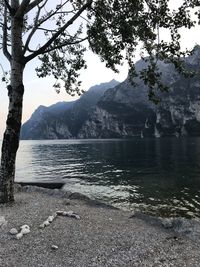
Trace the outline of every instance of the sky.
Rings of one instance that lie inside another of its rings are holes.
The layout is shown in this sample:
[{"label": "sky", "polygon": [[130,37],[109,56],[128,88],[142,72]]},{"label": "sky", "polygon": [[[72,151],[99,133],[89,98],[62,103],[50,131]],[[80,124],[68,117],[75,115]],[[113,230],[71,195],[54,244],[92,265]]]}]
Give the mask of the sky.
[{"label": "sky", "polygon": [[[24,77],[24,84],[25,88],[23,110],[23,117],[22,121],[25,122],[39,105],[49,106],[60,101],[70,101],[79,98],[78,96],[71,98],[65,91],[63,87],[58,95],[53,87],[54,79],[50,77],[42,78],[38,78],[34,70],[37,65],[36,62],[32,62],[26,66]],[[88,90],[91,86],[102,83],[107,82],[113,79],[120,81],[122,81],[126,79],[128,71],[128,67],[124,66],[120,68],[120,73],[117,74],[110,70],[105,67],[105,66],[96,55],[91,52],[87,52],[85,56],[87,60],[88,68],[81,72],[80,80],[82,81],[81,89]],[[2,138],[5,127],[5,123],[7,114],[8,106],[8,101],[6,85],[5,83],[0,82],[0,141]]]},{"label": "sky", "polygon": [[[73,98],[66,94],[63,88],[60,93],[61,94],[57,94],[52,86],[54,81],[51,77],[43,78],[38,78],[34,70],[38,63],[37,59],[29,63],[26,67],[24,77],[24,83],[25,89],[23,111],[23,118],[22,122],[25,122],[31,115],[36,108],[40,105],[48,106],[52,104],[56,103],[60,101],[69,101]],[[87,51],[85,55],[87,62],[88,68],[81,72],[80,78],[82,81],[82,89],[86,90],[90,88],[91,86],[105,82],[109,82],[110,80],[115,79],[121,82],[126,79],[128,72],[128,67],[126,63],[121,67],[119,69],[119,73],[117,74],[110,70],[106,68],[104,63],[101,62],[98,56],[94,54],[91,51]],[[7,113],[8,106],[8,102],[7,91],[5,83],[0,82],[0,140],[2,139]],[[192,48],[196,44],[200,44],[200,28],[189,30],[185,30],[185,29],[181,31],[182,37],[182,48]],[[8,68],[8,64],[6,60],[0,50],[0,62],[6,71]],[[176,3],[177,4],[181,2],[181,0],[177,0]],[[172,1],[172,7],[174,7],[174,2],[176,1]],[[139,59],[139,55],[136,58],[137,61]],[[0,70],[0,77],[1,75],[1,68]],[[76,96],[73,100],[78,98]],[[166,34],[163,32],[162,35]]]}]

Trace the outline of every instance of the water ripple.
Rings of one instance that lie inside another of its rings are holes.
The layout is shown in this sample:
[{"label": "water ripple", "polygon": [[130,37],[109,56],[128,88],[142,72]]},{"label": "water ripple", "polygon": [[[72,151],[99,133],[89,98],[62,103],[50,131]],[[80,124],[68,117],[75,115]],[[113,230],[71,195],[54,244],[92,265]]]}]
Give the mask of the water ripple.
[{"label": "water ripple", "polygon": [[144,139],[122,140],[56,140],[34,141],[21,141],[17,161],[17,167],[16,176],[18,181],[44,181],[49,180],[66,182],[66,189],[87,194],[91,197],[103,200],[125,209],[139,209],[154,215],[165,216],[171,216],[200,217],[200,138],[176,139],[178,138],[165,138],[161,139]]}]

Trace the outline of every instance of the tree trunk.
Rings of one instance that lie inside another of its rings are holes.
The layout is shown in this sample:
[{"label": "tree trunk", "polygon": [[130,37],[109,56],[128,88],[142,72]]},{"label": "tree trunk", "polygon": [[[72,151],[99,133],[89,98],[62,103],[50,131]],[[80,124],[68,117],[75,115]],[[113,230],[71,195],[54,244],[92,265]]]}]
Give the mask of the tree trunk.
[{"label": "tree trunk", "polygon": [[[22,111],[22,105],[23,99],[24,87],[22,83],[22,70],[19,74],[19,68],[16,70],[12,69],[13,74],[15,77],[14,85],[11,81],[11,85],[8,86],[9,105],[9,109],[6,124],[6,128],[3,139],[2,148],[1,160],[0,173],[0,203],[6,203],[14,201],[14,186],[15,168],[16,154],[18,149],[21,125]],[[16,80],[18,75],[18,81]],[[20,74],[21,78],[19,79]],[[16,72],[18,72],[17,76]]]},{"label": "tree trunk", "polygon": [[[18,149],[21,125],[22,113],[22,108],[24,88],[23,83],[23,73],[25,65],[23,51],[22,37],[23,23],[23,15],[20,17],[15,17],[14,14],[11,18],[11,58],[10,62],[11,70],[10,84],[8,87],[9,107],[7,119],[6,124],[6,128],[3,139],[2,148],[1,160],[0,173],[0,203],[6,203],[14,201],[14,188],[15,168],[16,154]],[[14,12],[18,9],[19,5],[19,0],[11,0],[11,7]]]}]

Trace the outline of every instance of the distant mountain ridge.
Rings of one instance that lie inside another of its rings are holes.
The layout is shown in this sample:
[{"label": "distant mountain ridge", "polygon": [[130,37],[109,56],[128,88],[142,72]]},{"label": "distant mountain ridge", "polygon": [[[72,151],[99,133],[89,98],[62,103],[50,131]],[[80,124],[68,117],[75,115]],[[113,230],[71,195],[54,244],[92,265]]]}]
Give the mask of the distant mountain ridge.
[{"label": "distant mountain ridge", "polygon": [[21,139],[59,139],[72,138],[76,137],[77,132],[82,125],[85,120],[87,120],[91,111],[107,89],[114,87],[120,83],[112,79],[110,82],[97,85],[93,86],[81,96],[78,100],[69,102],[59,102],[55,104],[48,107],[43,106],[39,106],[34,112],[29,120],[22,125],[21,134]]},{"label": "distant mountain ridge", "polygon": [[[199,73],[200,65],[200,46],[196,46],[194,54],[184,59],[186,64],[189,69],[198,71],[198,75],[190,78],[186,78],[176,72],[172,64],[166,64],[162,62],[158,62],[159,68],[163,74],[162,79],[170,88],[169,93],[160,93],[162,100],[157,106],[151,103],[148,98],[148,89],[141,80],[137,79],[137,85],[135,88],[127,79],[120,84],[114,81],[105,85],[98,91],[92,88],[77,101],[70,103],[63,110],[61,109],[62,104],[55,104],[62,110],[61,112],[53,112],[47,109],[41,108],[35,111],[30,120],[23,125],[22,130],[22,139],[47,139],[70,138],[130,138],[135,136],[139,136],[143,137],[148,136],[154,137],[171,136],[181,136],[185,135],[194,136],[200,136],[200,77]],[[136,63],[136,70],[142,69],[145,65],[144,61],[141,60]]]}]

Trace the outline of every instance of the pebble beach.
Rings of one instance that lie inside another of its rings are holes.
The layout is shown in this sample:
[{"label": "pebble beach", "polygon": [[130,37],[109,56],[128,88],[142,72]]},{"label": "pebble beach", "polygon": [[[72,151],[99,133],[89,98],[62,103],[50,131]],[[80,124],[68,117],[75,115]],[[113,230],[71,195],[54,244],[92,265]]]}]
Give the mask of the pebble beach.
[{"label": "pebble beach", "polygon": [[[145,266],[200,266],[200,222],[197,220],[188,220],[181,218],[171,219],[154,218],[147,215],[127,211],[123,211],[97,201],[91,200],[85,196],[56,189],[47,189],[31,186],[16,186],[15,201],[12,205],[0,205],[0,266],[7,267],[87,267],[93,266],[102,267],[122,267]],[[19,239],[16,238],[16,234],[11,234],[10,230],[15,228],[19,234],[23,225],[28,226],[30,230]],[[43,227],[41,225],[50,217],[60,212],[51,222]]]}]

